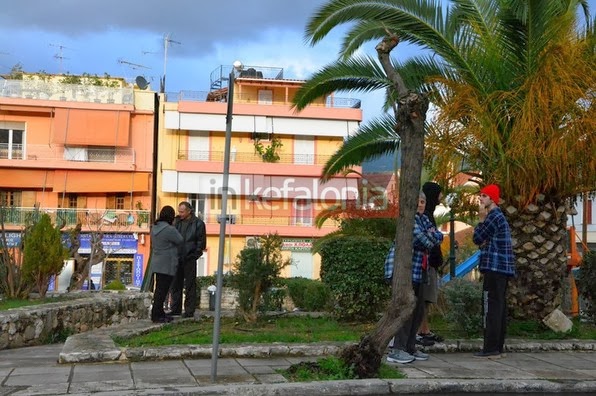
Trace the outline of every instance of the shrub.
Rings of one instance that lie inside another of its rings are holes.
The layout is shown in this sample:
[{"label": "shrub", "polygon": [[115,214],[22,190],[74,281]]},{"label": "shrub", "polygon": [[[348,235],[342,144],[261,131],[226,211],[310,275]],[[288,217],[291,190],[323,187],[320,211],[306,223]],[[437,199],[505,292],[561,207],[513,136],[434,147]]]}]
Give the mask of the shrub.
[{"label": "shrub", "polygon": [[239,308],[246,321],[251,322],[255,322],[257,318],[257,312],[261,304],[262,295],[268,291],[284,267],[290,264],[290,260],[284,260],[281,253],[282,239],[276,234],[269,234],[259,239],[259,247],[243,249],[238,256],[234,268],[234,285],[238,290],[239,293],[238,298]]},{"label": "shrub", "polygon": [[104,288],[104,290],[115,290],[117,291],[126,290],[126,287],[120,280],[116,279],[107,284]]},{"label": "shrub", "polygon": [[348,320],[366,320],[375,318],[386,302],[390,294],[390,289],[384,281],[384,261],[392,242],[385,239],[371,238],[359,236],[345,236],[328,240],[321,246],[320,253],[322,258],[321,263],[321,279],[330,289],[334,305],[333,312],[338,318]]},{"label": "shrub", "polygon": [[596,282],[594,281],[596,278],[596,252],[591,251],[584,254],[579,273],[576,280],[579,292],[586,301],[586,309],[585,313],[596,323]]},{"label": "shrub", "polygon": [[56,275],[61,271],[64,265],[64,261],[68,256],[68,250],[63,246],[61,234],[60,230],[52,225],[51,220],[48,214],[43,213],[39,219],[32,227],[29,233],[27,233],[24,241],[23,274],[25,280],[35,284],[38,292],[42,298],[45,296],[51,276]]},{"label": "shrub", "polygon": [[477,335],[482,326],[482,285],[478,282],[471,281],[456,278],[446,284],[443,288],[446,297],[447,307],[446,319],[455,325],[457,329],[464,332],[468,337]]},{"label": "shrub", "polygon": [[271,287],[261,295],[261,302],[259,306],[259,311],[262,313],[273,311],[281,311],[285,297],[287,296],[287,291],[285,288]]},{"label": "shrub", "polygon": [[287,287],[289,295],[296,307],[302,310],[312,312],[329,310],[331,304],[330,302],[331,294],[328,286],[321,281],[299,277],[283,279],[283,282]]}]

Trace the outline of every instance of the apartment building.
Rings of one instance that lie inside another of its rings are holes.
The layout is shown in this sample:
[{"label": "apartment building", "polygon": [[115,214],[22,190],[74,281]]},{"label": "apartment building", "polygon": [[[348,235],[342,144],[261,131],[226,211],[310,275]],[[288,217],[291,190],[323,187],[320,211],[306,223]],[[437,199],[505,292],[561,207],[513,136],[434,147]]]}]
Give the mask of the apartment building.
[{"label": "apartment building", "polygon": [[98,268],[93,268],[95,285],[101,286],[117,278],[127,285],[140,286],[145,266],[149,256],[149,231],[152,181],[155,92],[136,90],[122,79],[34,74],[25,74],[19,80],[0,79],[0,202],[3,206],[2,219],[9,246],[18,244],[21,230],[27,216],[36,210],[50,214],[54,222],[64,225],[65,232],[80,223],[82,227],[80,254],[89,254],[91,234],[98,231],[103,234],[103,245],[108,257]]},{"label": "apartment building", "polygon": [[320,258],[310,252],[314,240],[336,229],[336,225],[328,222],[320,229],[314,225],[314,217],[326,208],[357,198],[357,175],[338,176],[324,183],[319,182],[324,164],[349,135],[356,131],[362,118],[359,100],[327,96],[298,113],[292,107],[292,98],[305,81],[286,78],[282,68],[247,66],[235,76],[234,85],[228,205],[225,220],[221,215],[221,198],[227,109],[230,66],[220,66],[212,72],[210,90],[205,92],[184,91],[166,95],[158,140],[158,168],[156,172],[159,206],[168,205],[176,206],[182,200],[190,201],[198,214],[205,220],[207,232],[207,250],[197,264],[198,275],[211,275],[217,271],[220,223],[226,221],[226,237],[224,251],[224,272],[229,271],[239,252],[248,244],[254,243],[255,237],[277,232],[283,239],[284,255],[292,259],[292,265],[281,275],[319,278]]}]

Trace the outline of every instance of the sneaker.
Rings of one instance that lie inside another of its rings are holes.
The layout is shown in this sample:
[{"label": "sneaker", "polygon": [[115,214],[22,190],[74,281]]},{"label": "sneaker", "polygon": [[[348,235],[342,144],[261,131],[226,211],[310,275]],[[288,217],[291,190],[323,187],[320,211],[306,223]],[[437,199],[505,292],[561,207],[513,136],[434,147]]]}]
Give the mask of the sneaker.
[{"label": "sneaker", "polygon": [[387,362],[394,363],[405,364],[410,363],[416,360],[416,358],[412,355],[404,351],[400,350],[397,350],[392,353],[390,353],[387,357]]},{"label": "sneaker", "polygon": [[425,361],[429,359],[429,354],[427,354],[418,350],[411,354],[416,360]]},{"label": "sneaker", "polygon": [[435,344],[435,342],[434,341],[420,335],[416,335],[416,344],[423,346],[431,346]]},{"label": "sneaker", "polygon": [[501,358],[501,352],[497,351],[488,352],[482,351],[478,352],[477,352],[472,355],[476,358],[480,358],[497,359]]}]

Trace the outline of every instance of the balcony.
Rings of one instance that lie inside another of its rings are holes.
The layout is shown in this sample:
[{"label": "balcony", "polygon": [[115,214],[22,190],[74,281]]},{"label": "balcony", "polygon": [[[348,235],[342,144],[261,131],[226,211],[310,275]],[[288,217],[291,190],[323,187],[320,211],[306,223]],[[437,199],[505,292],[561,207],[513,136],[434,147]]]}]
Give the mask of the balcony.
[{"label": "balcony", "polygon": [[[170,92],[166,93],[166,102],[181,102],[185,101],[192,102],[227,102],[227,87],[216,91],[181,91],[178,93]],[[265,102],[259,100],[257,96],[253,93],[247,93],[245,94],[235,94],[234,100],[234,104],[251,104],[274,105],[280,105],[293,106],[291,99],[281,94],[273,94],[272,97]],[[353,98],[342,98],[329,95],[323,100],[311,104],[310,106],[332,108],[350,108],[359,109],[361,106],[361,100]]]},{"label": "balcony", "polygon": [[150,212],[142,210],[91,209],[44,208],[40,209],[28,207],[5,207],[0,209],[0,219],[3,223],[6,229],[22,229],[28,219],[37,216],[41,213],[45,213],[49,215],[53,223],[66,228],[74,228],[79,222],[82,226],[83,230],[109,232],[124,232],[149,231],[150,216]]},{"label": "balcony", "polygon": [[[314,227],[315,221],[314,217],[279,216],[267,215],[235,214],[232,214],[227,217],[232,219],[231,223],[234,225],[245,225],[252,226],[256,225],[271,226],[313,227]],[[206,224],[219,224],[222,216],[218,214],[211,214],[202,218]],[[328,221],[323,224],[322,228],[337,228],[337,224],[331,221]]]},{"label": "balcony", "polygon": [[101,86],[70,84],[65,84],[54,82],[47,82],[36,80],[0,80],[0,97],[43,100],[60,101],[70,101],[96,103],[127,104],[133,104],[134,100],[133,93],[133,88],[113,88]]},{"label": "balcony", "polygon": [[8,150],[7,145],[0,144],[0,159],[7,159],[51,161],[60,161],[66,163],[78,162],[89,163],[107,163],[125,165],[131,165],[135,164],[135,150],[131,148],[98,147],[96,146],[88,147],[69,147],[61,145],[36,145],[30,144],[26,145],[26,158],[22,145],[12,145],[12,150]]},{"label": "balcony", "polygon": [[[279,153],[280,160],[275,163],[305,165],[324,165],[331,157],[331,155],[299,154],[287,154]],[[224,151],[211,151],[189,150],[179,150],[178,155],[178,160],[200,161],[223,162],[224,158]],[[242,163],[261,163],[265,162],[261,156],[253,151],[249,152],[230,152],[230,161]]]}]

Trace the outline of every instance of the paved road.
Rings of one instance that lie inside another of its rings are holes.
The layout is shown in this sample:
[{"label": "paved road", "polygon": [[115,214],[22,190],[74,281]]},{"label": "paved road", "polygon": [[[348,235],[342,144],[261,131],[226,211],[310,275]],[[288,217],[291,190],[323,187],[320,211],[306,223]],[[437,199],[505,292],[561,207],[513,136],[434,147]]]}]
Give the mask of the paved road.
[{"label": "paved road", "polygon": [[0,395],[208,395],[212,394],[249,395],[387,395],[396,393],[457,394],[472,392],[480,393],[517,392],[556,392],[596,394],[596,351],[511,352],[504,359],[488,360],[474,358],[471,353],[434,353],[428,361],[396,366],[409,376],[404,380],[364,380],[303,383],[289,383],[275,370],[313,357],[279,357],[262,359],[238,358],[219,358],[217,384],[210,383],[211,360],[187,358],[163,361],[148,361],[112,363],[80,363],[58,364],[57,359],[63,344],[0,351]]}]

